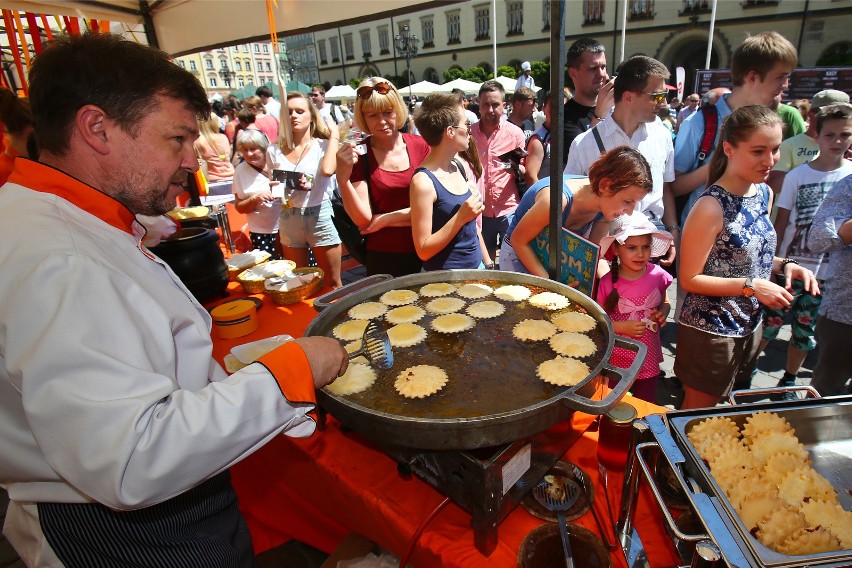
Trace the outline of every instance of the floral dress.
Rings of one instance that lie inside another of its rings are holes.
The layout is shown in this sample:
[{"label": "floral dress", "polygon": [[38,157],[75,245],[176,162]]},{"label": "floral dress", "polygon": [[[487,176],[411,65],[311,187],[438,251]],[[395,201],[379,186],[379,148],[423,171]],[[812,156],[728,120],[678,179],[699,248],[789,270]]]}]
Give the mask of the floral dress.
[{"label": "floral dress", "polygon": [[[702,196],[710,196],[718,201],[723,211],[723,226],[713,244],[702,274],[715,277],[770,279],[777,238],[768,213],[768,186],[759,183],[756,195],[747,197],[731,194],[720,186],[714,185],[704,191]],[[759,326],[762,316],[762,310],[756,298],[743,295],[716,297],[687,293],[678,323],[715,335],[731,337],[747,337]]]}]

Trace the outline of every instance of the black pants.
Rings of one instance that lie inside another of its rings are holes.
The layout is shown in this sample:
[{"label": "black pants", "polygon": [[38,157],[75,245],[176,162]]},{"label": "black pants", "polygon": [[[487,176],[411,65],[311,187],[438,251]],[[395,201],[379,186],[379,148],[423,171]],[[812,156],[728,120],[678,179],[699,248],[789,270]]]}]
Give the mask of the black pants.
[{"label": "black pants", "polygon": [[153,506],[131,511],[116,511],[97,504],[38,503],[38,512],[42,529],[49,544],[65,566],[86,568],[143,567],[147,568],[210,567],[250,568],[255,566],[251,538],[244,520],[238,509],[236,495],[230,483],[230,474],[225,472],[178,496]]},{"label": "black pants", "polygon": [[422,262],[416,253],[396,253],[367,250],[365,264],[368,275],[381,274],[390,274],[395,277],[419,273],[422,269]]}]

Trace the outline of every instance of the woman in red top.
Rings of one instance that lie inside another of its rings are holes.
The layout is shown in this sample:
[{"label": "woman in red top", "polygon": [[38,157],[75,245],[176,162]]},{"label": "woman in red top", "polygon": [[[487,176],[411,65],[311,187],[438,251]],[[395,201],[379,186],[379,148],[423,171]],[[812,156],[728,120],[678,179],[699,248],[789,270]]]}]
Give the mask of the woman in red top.
[{"label": "woman in red top", "polygon": [[28,157],[27,146],[27,140],[33,130],[32,121],[32,115],[28,100],[19,98],[11,91],[7,89],[0,89],[0,120],[8,136],[6,140],[6,146],[0,154],[0,187],[6,182],[13,168],[14,160],[18,155]]},{"label": "woman in red top", "polygon": [[279,118],[266,113],[266,110],[259,96],[251,96],[243,100],[243,105],[254,113],[255,117],[255,125],[266,134],[271,144],[277,144],[279,140]]},{"label": "woman in red top", "polygon": [[368,274],[386,273],[398,276],[420,272],[423,263],[417,255],[412,238],[409,187],[414,172],[429,152],[428,144],[419,136],[398,132],[408,119],[408,110],[397,89],[388,81],[379,76],[363,79],[358,89],[355,105],[355,124],[370,137],[362,143],[366,148],[366,155],[359,155],[354,142],[343,143],[338,153],[337,179],[346,212],[361,229],[367,240],[366,266]]}]

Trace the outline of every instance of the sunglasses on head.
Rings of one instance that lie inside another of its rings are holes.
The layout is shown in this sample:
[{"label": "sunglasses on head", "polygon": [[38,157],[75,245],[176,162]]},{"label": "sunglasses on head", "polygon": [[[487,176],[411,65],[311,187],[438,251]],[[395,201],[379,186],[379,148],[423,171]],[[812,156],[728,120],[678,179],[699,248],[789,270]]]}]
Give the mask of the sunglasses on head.
[{"label": "sunglasses on head", "polygon": [[370,86],[367,85],[359,87],[356,92],[358,97],[362,99],[369,99],[373,92],[374,91],[382,95],[386,95],[393,87],[390,83],[382,81],[383,82],[378,82],[374,85]]}]

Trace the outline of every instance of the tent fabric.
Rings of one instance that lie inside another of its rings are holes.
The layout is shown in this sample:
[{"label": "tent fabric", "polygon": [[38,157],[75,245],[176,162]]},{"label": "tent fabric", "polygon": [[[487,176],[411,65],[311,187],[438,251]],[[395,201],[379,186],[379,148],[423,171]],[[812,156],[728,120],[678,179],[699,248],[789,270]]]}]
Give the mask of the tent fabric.
[{"label": "tent fabric", "polygon": [[[510,78],[502,75],[495,78],[504,88],[507,94],[511,94],[514,93],[516,82],[517,84],[517,79]],[[541,90],[541,87],[537,86],[532,89],[536,93]]]},{"label": "tent fabric", "polygon": [[311,92],[311,86],[308,85],[300,81],[291,81],[286,84],[286,91],[289,92],[296,91],[302,93],[307,94]]},{"label": "tent fabric", "polygon": [[474,82],[460,78],[454,80],[440,85],[440,92],[449,92],[458,87],[468,95],[473,95],[478,94],[481,83]]},{"label": "tent fabric", "polygon": [[405,87],[401,89],[406,95],[410,92],[418,97],[422,97],[437,91],[441,91],[441,85],[436,84],[425,80],[413,84],[409,87]]},{"label": "tent fabric", "polygon": [[356,98],[356,90],[348,85],[335,85],[325,93],[325,100],[348,100]]},{"label": "tent fabric", "polygon": [[[258,0],[248,2],[243,0],[162,0],[157,2],[149,1],[149,12],[160,49],[174,56],[178,56],[228,45],[269,39],[269,27],[265,2]],[[278,34],[303,33],[337,27],[347,21],[364,19],[369,16],[389,12],[400,14],[423,8],[428,3],[423,0],[367,0],[355,2],[348,0],[279,0],[275,13],[275,20]],[[3,0],[3,8],[41,14],[82,17],[121,22],[130,26],[140,41],[144,41],[142,0],[102,0],[95,2],[80,0]]]}]

